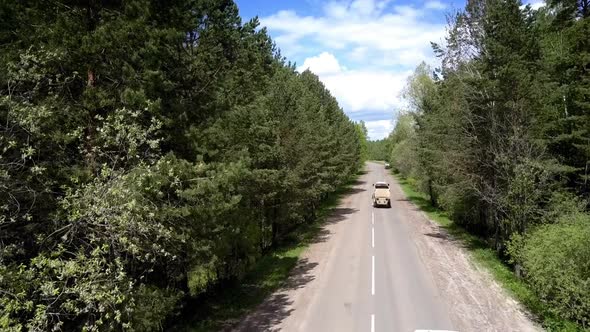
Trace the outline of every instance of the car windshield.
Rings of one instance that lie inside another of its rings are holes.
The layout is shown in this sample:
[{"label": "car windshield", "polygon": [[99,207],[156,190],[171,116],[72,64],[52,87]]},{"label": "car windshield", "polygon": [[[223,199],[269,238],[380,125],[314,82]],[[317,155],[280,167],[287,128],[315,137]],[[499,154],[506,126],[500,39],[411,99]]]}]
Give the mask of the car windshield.
[{"label": "car windshield", "polygon": [[388,185],[383,183],[377,183],[376,185],[375,183],[375,188],[388,188]]}]

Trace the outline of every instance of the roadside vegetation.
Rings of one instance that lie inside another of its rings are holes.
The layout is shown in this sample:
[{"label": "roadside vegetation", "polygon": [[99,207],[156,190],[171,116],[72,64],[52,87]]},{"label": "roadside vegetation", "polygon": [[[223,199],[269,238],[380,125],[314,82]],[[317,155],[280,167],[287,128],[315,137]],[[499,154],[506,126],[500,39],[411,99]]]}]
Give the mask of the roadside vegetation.
[{"label": "roadside vegetation", "polygon": [[464,9],[449,16],[448,33],[445,46],[432,44],[442,64],[436,71],[422,63],[409,79],[403,95],[408,108],[400,113],[394,130],[385,141],[388,161],[406,182],[405,189],[424,208],[448,229],[469,232],[466,241],[476,244],[475,256],[486,263],[507,288],[535,313],[539,315],[548,330],[581,330],[590,328],[590,70],[590,8],[587,1],[550,1],[539,10],[523,7],[519,1],[470,0]]},{"label": "roadside vegetation", "polygon": [[528,310],[537,317],[547,331],[559,331],[566,332],[587,331],[572,321],[556,315],[541,299],[538,295],[534,293],[532,287],[524,280],[516,275],[511,268],[483,238],[475,235],[451,220],[447,212],[431,205],[429,198],[425,193],[419,190],[415,178],[405,178],[398,172],[393,172],[407,198],[427,214],[429,218],[437,223],[451,235],[462,243],[476,263],[485,268],[502,287],[506,290]]},{"label": "roadside vegetation", "polygon": [[221,285],[240,283],[251,269],[263,269],[277,259],[285,263],[268,275],[271,290],[286,274],[299,254],[298,247],[275,251],[295,232],[317,222],[323,204],[359,170],[366,155],[366,129],[348,119],[316,76],[309,72],[299,73],[280,53],[256,19],[243,23],[233,1],[0,1],[0,203],[0,331],[141,331],[166,330],[185,307],[215,295]]},{"label": "roadside vegetation", "polygon": [[230,328],[241,321],[249,313],[262,303],[275,291],[285,284],[293,269],[297,266],[300,256],[308,246],[317,241],[321,236],[321,232],[334,208],[338,205],[341,197],[350,193],[351,188],[362,173],[360,171],[355,177],[329,196],[318,210],[317,219],[298,228],[286,235],[277,246],[263,256],[249,269],[241,280],[234,280],[220,284],[210,291],[197,298],[192,299],[186,306],[180,318],[180,323],[173,325],[173,330],[192,332],[218,331]]},{"label": "roadside vegetation", "polygon": [[388,152],[389,145],[387,139],[380,139],[382,140],[367,141],[367,147],[368,159],[371,160],[381,162],[379,161],[384,161],[389,159],[389,150]]}]

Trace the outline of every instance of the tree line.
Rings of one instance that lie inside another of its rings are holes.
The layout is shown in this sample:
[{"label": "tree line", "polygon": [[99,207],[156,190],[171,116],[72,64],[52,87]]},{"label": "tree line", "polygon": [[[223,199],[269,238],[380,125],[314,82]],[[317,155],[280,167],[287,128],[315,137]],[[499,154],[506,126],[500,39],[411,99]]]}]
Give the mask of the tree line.
[{"label": "tree line", "polygon": [[367,141],[367,151],[368,159],[373,160],[381,161],[389,159],[389,155],[390,149],[389,142],[387,138],[383,139]]},{"label": "tree line", "polygon": [[[590,117],[590,6],[587,0],[549,0],[544,7],[534,10],[517,0],[468,0],[464,9],[450,14],[445,45],[432,44],[441,65],[436,71],[422,63],[409,79],[403,94],[408,106],[399,116],[394,130],[385,142],[392,166],[429,196],[432,204],[445,210],[456,223],[484,238],[530,287],[547,307],[548,315],[577,322],[581,328],[590,326]],[[551,329],[565,328],[546,322]]]},{"label": "tree line", "polygon": [[196,296],[225,280],[239,278],[263,254],[280,243],[284,236],[301,224],[313,222],[321,202],[358,172],[365,153],[366,128],[349,120],[330,93],[312,72],[299,73],[281,54],[256,18],[243,23],[233,0],[25,1],[0,1],[0,241],[0,329],[4,331],[115,330],[158,331],[178,312],[189,296]]}]

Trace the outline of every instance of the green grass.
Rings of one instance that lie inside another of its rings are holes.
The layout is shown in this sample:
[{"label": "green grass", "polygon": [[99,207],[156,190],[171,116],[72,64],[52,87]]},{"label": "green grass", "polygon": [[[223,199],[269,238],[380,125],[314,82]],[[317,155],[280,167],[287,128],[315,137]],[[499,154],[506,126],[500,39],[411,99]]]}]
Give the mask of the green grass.
[{"label": "green grass", "polygon": [[313,223],[303,225],[289,234],[280,247],[273,251],[261,257],[247,273],[244,279],[231,285],[225,285],[209,292],[200,298],[193,300],[194,306],[189,302],[190,310],[186,310],[181,318],[182,322],[178,323],[174,329],[189,332],[218,331],[236,324],[247,314],[260,304],[271,294],[282,286],[289,276],[291,271],[297,264],[300,255],[310,244],[314,242],[321,230],[327,218],[343,196],[349,193],[351,188],[357,180],[357,177],[328,197],[319,210],[317,220]]},{"label": "green grass", "polygon": [[573,322],[557,317],[551,313],[549,309],[536,295],[527,285],[524,281],[518,278],[512,271],[486,243],[484,240],[467,232],[466,230],[454,223],[444,211],[432,206],[426,194],[419,192],[415,189],[415,182],[411,179],[404,178],[398,174],[394,174],[407,198],[427,214],[429,218],[437,223],[451,235],[456,239],[461,241],[473,258],[476,264],[483,267],[488,270],[496,281],[531,312],[535,315],[543,326],[548,331],[562,331],[566,332],[583,331],[589,331],[583,329]]}]

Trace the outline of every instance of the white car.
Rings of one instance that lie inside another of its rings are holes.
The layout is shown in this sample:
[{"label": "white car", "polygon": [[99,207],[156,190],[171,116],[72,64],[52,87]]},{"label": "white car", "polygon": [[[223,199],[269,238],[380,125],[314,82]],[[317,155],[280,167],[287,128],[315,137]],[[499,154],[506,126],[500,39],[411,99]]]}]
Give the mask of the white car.
[{"label": "white car", "polygon": [[389,184],[385,182],[377,182],[373,184],[374,190],[372,196],[372,200],[374,208],[380,206],[385,206],[389,208],[391,207],[390,194]]}]

